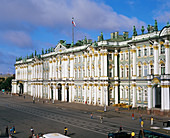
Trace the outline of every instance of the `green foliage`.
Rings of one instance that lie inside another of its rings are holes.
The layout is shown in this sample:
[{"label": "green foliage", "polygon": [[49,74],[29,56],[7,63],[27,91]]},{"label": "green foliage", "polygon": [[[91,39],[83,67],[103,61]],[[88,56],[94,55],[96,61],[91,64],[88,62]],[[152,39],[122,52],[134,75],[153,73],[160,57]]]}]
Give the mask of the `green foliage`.
[{"label": "green foliage", "polygon": [[154,31],[158,31],[157,20],[155,20]]},{"label": "green foliage", "polygon": [[0,90],[5,89],[5,91],[11,91],[12,85],[11,87],[12,79],[14,79],[14,77],[8,77],[7,79],[2,82],[0,82]]},{"label": "green foliage", "polygon": [[45,51],[45,54],[47,54],[47,48]]},{"label": "green foliage", "polygon": [[44,51],[42,47],[42,55],[44,55]]}]

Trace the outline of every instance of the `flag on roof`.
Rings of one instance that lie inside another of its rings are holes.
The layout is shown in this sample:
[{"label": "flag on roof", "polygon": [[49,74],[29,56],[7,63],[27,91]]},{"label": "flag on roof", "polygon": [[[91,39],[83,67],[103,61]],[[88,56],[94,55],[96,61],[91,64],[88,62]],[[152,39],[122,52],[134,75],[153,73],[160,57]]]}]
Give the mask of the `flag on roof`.
[{"label": "flag on roof", "polygon": [[74,18],[72,18],[72,23],[74,26],[75,28],[76,25],[74,21]]}]

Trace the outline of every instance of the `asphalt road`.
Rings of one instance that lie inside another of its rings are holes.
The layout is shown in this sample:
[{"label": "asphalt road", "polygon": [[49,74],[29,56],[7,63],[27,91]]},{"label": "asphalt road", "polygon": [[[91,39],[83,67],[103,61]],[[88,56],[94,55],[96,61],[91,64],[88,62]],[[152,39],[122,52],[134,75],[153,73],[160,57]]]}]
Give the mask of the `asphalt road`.
[{"label": "asphalt road", "polygon": [[[116,112],[112,114],[108,117],[104,117],[102,125],[100,122],[100,117],[101,113],[97,112],[93,113],[94,118],[92,120],[90,117],[90,112],[81,110],[82,111],[69,108],[63,108],[56,104],[52,104],[36,102],[37,103],[33,104],[31,99],[25,99],[22,97],[15,96],[5,95],[0,94],[0,127],[2,134],[5,130],[5,128],[8,124],[8,127],[15,125],[17,133],[13,135],[18,138],[28,138],[31,133],[30,131],[31,125],[34,129],[35,133],[46,133],[53,132],[64,133],[64,127],[68,127],[68,136],[75,138],[103,138],[107,137],[108,132],[116,132],[121,124],[123,127],[123,131],[130,132],[133,130],[138,133],[140,129],[139,120],[131,120],[131,117],[125,114],[116,113]],[[145,125],[149,125],[149,120],[145,119]]]}]

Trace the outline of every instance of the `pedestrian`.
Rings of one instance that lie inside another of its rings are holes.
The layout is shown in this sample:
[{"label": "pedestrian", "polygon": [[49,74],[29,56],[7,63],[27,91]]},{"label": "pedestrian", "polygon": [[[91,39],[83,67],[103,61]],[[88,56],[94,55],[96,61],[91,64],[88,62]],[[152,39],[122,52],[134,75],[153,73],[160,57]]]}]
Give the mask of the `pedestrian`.
[{"label": "pedestrian", "polygon": [[30,130],[33,137],[34,131],[34,130],[32,126],[31,125],[31,129]]},{"label": "pedestrian", "polygon": [[153,125],[153,121],[154,121],[152,116],[151,119],[151,125]]},{"label": "pedestrian", "polygon": [[91,118],[92,120],[93,118],[93,116],[92,112],[90,116]]},{"label": "pedestrian", "polygon": [[6,128],[5,135],[8,136],[8,126],[6,126]]},{"label": "pedestrian", "polygon": [[65,137],[67,134],[68,129],[69,128],[65,127],[64,131]]},{"label": "pedestrian", "polygon": [[134,113],[132,113],[132,120],[134,120]]},{"label": "pedestrian", "polygon": [[132,131],[131,136],[131,138],[134,138],[135,137],[135,133],[136,132]]},{"label": "pedestrian", "polygon": [[35,99],[33,95],[33,105],[35,103]]},{"label": "pedestrian", "polygon": [[24,98],[25,100],[25,96],[24,94]]},{"label": "pedestrian", "polygon": [[102,124],[103,122],[103,116],[100,116],[100,120]]},{"label": "pedestrian", "polygon": [[10,128],[10,133],[11,137],[13,133],[13,130],[11,126]]},{"label": "pedestrian", "polygon": [[119,131],[120,132],[124,129],[122,128],[124,127],[120,126]]},{"label": "pedestrian", "polygon": [[12,128],[14,135],[16,133],[14,124]]},{"label": "pedestrian", "polygon": [[140,115],[139,119],[139,123],[141,123],[142,119],[142,115]]},{"label": "pedestrian", "polygon": [[142,129],[144,125],[144,121],[142,119],[141,124]]}]

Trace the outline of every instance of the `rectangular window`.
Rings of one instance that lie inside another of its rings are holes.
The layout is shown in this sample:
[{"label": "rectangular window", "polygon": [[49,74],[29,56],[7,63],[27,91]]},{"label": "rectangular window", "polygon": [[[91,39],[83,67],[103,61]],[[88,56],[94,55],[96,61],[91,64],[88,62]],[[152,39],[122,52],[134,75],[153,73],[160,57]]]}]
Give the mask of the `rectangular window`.
[{"label": "rectangular window", "polygon": [[165,48],[163,44],[161,46],[161,54],[165,54]]},{"label": "rectangular window", "polygon": [[147,49],[145,47],[144,52],[144,56],[147,56]]},{"label": "rectangular window", "polygon": [[129,68],[126,68],[126,77],[129,77]]},{"label": "rectangular window", "polygon": [[125,57],[127,58],[124,60],[128,60],[129,53],[127,51]]},{"label": "rectangular window", "polygon": [[150,50],[150,54],[152,57],[153,53],[153,48],[151,46]]},{"label": "rectangular window", "polygon": [[123,53],[121,53],[121,60],[123,60]]},{"label": "rectangular window", "polygon": [[138,67],[139,71],[139,75],[137,76],[141,77],[142,73],[142,67],[140,66]]},{"label": "rectangular window", "polygon": [[139,48],[138,53],[138,57],[141,57],[141,50]]},{"label": "rectangular window", "polygon": [[153,65],[149,66],[151,67],[151,75],[155,74],[154,73],[154,66]]}]

